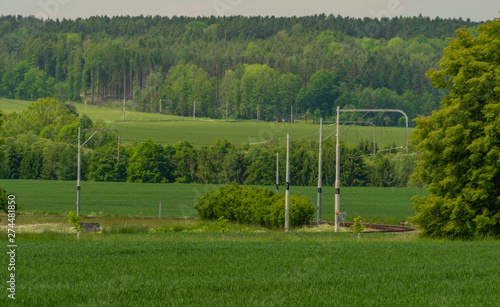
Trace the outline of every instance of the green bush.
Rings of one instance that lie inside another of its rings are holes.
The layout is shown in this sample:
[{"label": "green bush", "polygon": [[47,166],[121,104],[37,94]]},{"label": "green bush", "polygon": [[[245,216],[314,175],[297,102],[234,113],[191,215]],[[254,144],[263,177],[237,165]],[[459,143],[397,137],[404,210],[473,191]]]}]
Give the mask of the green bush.
[{"label": "green bush", "polygon": [[[231,221],[240,223],[261,225],[265,227],[277,229],[284,227],[285,217],[285,196],[281,194],[277,194],[271,190],[254,187],[247,187],[235,185],[228,185],[208,192],[195,203],[195,208],[202,219],[206,219],[215,220],[222,216]],[[291,227],[298,227],[308,223],[314,212],[314,209],[309,200],[305,196],[291,195],[290,200],[289,222]]]}]

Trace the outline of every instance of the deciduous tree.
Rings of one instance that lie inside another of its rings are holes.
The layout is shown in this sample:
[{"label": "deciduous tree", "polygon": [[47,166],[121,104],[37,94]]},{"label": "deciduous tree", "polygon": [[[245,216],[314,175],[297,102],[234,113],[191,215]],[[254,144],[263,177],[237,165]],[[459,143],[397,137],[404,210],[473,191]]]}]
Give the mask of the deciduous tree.
[{"label": "deciduous tree", "polygon": [[413,219],[427,236],[469,237],[476,234],[489,235],[500,235],[500,18],[478,27],[479,36],[475,37],[467,29],[461,29],[456,32],[456,37],[445,50],[438,69],[430,69],[428,76],[437,88],[450,88],[450,93],[442,102],[442,109],[427,117],[418,119],[412,138],[415,148],[419,152],[418,164],[413,177],[427,184],[430,195],[415,199],[415,208],[418,213]]}]

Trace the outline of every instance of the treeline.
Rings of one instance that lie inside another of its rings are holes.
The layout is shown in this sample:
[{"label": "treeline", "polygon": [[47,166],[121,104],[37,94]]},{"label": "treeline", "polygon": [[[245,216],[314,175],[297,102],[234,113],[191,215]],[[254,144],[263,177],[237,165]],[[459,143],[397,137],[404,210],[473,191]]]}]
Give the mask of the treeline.
[{"label": "treeline", "polygon": [[[102,132],[97,134],[82,148],[82,179],[92,181],[171,183],[208,183],[217,184],[232,183],[254,185],[274,185],[276,176],[276,154],[279,153],[279,171],[281,184],[285,181],[285,161],[286,153],[285,144],[276,141],[254,146],[237,146],[226,139],[217,141],[214,145],[197,148],[188,142],[171,145],[162,145],[150,139],[140,143],[121,146],[118,158],[117,138],[115,134]],[[0,178],[21,179],[76,180],[77,172],[77,143],[78,127],[85,129],[106,128],[102,122],[94,122],[85,115],[77,117],[72,108],[53,99],[41,99],[31,105],[21,114],[14,113],[6,116],[6,124],[2,135],[7,138],[3,150],[8,157],[1,162]],[[413,156],[399,154],[388,151],[373,158],[367,156],[373,152],[373,143],[366,141],[354,146],[341,145],[341,181],[343,186],[407,186],[414,167]],[[312,186],[317,184],[318,166],[317,143],[306,138],[292,141],[290,160],[291,183],[295,185]],[[334,185],[335,163],[335,146],[331,139],[323,145],[323,184]],[[88,139],[93,132],[83,131],[82,142]]]},{"label": "treeline", "polygon": [[[257,118],[267,120],[287,120],[292,108],[300,115],[320,113],[323,117],[330,116],[334,106],[386,108],[402,108],[411,118],[428,114],[437,108],[445,92],[431,87],[424,73],[438,61],[449,37],[459,27],[475,27],[477,23],[457,19],[431,19],[422,17],[382,19],[358,19],[329,15],[317,15],[306,17],[211,17],[197,18],[175,17],[92,17],[87,19],[42,21],[33,17],[0,16],[0,96],[34,100],[41,97],[54,96],[63,101],[87,101],[91,103],[111,103],[125,99],[129,109],[151,112],[161,112],[191,117],[196,110],[197,115],[215,118]],[[398,117],[393,117],[390,124],[397,124]]]},{"label": "treeline", "polygon": [[[120,182],[167,183],[202,183],[219,184],[274,185],[276,176],[276,153],[279,153],[279,179],[282,185],[285,181],[286,149],[282,146],[258,146],[250,148],[238,148],[228,140],[219,140],[213,145],[198,149],[188,142],[172,145],[162,145],[150,139],[138,144],[121,146],[118,161],[116,140],[103,146],[92,149],[84,149],[82,155],[82,180]],[[27,134],[18,139],[8,138],[5,147],[7,158],[3,162],[0,178],[11,179],[77,180],[77,144],[54,141]],[[407,186],[414,167],[413,157],[394,153],[379,154],[376,158],[368,157],[373,145],[368,142],[355,146],[341,146],[341,181],[343,186]],[[317,185],[318,168],[317,143],[297,139],[291,147],[290,166],[291,185],[312,186]],[[323,151],[323,185],[334,185],[335,169],[335,145],[331,142],[325,142]]]}]

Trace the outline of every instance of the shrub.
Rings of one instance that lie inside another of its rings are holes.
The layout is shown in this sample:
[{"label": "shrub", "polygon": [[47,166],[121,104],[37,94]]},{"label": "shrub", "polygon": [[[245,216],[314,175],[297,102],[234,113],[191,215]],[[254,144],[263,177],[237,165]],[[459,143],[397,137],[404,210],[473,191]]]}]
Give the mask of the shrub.
[{"label": "shrub", "polygon": [[[230,221],[248,224],[252,224],[261,225],[265,227],[278,229],[284,227],[285,215],[285,195],[277,194],[271,190],[254,187],[247,187],[235,185],[228,185],[208,192],[197,201],[195,207],[201,218],[206,219],[214,220],[218,219],[222,216]],[[315,212],[309,200],[305,196],[291,195],[290,200],[289,222],[291,227],[298,227],[307,223]]]},{"label": "shrub", "polygon": [[81,225],[82,219],[82,217],[77,215],[77,212],[74,211],[70,211],[67,215],[68,221],[70,225],[71,225],[73,229],[79,232],[82,231],[84,231]]}]

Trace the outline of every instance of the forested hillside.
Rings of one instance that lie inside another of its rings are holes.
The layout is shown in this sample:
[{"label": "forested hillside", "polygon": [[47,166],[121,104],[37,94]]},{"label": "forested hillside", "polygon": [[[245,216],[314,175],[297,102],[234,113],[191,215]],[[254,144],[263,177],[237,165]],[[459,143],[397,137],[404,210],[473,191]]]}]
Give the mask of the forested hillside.
[{"label": "forested hillside", "polygon": [[[291,107],[300,115],[315,115],[330,116],[336,105],[363,108],[401,108],[412,118],[421,115],[427,115],[438,106],[446,91],[432,88],[424,73],[438,62],[449,37],[460,27],[477,27],[476,23],[459,19],[431,19],[422,17],[383,19],[358,19],[336,16],[318,16],[280,18],[268,17],[201,17],[197,18],[175,17],[92,17],[88,19],[42,21],[33,17],[0,16],[0,96],[12,98],[35,100],[41,97],[53,96],[62,101],[87,101],[91,103],[112,103],[125,98],[129,109],[151,112],[158,112],[162,102],[162,113],[191,116],[196,107],[196,116],[273,120],[289,120]],[[399,119],[395,117],[387,117],[387,124],[397,125]]]}]

